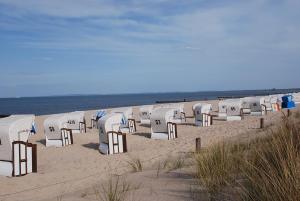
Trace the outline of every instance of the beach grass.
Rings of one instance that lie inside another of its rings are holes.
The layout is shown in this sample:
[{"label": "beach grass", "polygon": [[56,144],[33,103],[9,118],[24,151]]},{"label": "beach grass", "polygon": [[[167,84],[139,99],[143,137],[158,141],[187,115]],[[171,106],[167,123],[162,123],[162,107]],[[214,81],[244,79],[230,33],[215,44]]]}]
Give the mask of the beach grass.
[{"label": "beach grass", "polygon": [[96,200],[101,201],[122,201],[126,200],[130,196],[130,192],[134,191],[139,189],[139,186],[134,186],[130,183],[124,178],[122,178],[119,176],[114,176],[116,177],[111,177],[108,181],[108,182],[100,186],[94,187],[95,197],[96,195]]},{"label": "beach grass", "polygon": [[270,128],[265,136],[254,139],[247,143],[235,142],[224,142],[211,147],[199,153],[195,154],[197,178],[200,185],[204,187],[210,196],[211,200],[215,200],[226,188],[227,193],[234,195],[238,195],[238,200],[249,201],[293,201],[300,200],[300,127],[298,114],[291,117],[284,116],[280,125],[275,128]]},{"label": "beach grass", "polygon": [[142,172],[143,170],[143,166],[142,161],[138,158],[131,158],[129,162],[128,160],[128,163],[130,166],[132,170],[132,172]]}]

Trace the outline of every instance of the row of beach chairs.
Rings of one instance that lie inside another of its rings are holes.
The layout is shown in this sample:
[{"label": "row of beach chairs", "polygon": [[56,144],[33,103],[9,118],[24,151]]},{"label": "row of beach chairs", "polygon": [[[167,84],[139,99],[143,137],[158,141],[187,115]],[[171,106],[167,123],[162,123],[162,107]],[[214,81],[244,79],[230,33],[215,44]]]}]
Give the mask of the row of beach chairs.
[{"label": "row of beach chairs", "polygon": [[[9,176],[23,176],[29,173],[37,171],[37,151],[36,145],[28,142],[29,137],[36,132],[35,119],[35,115],[12,115],[0,119],[0,175]],[[221,120],[232,121],[241,120],[247,115],[257,116],[258,115],[264,115],[268,113],[281,110],[282,102],[285,99],[283,94],[260,97],[249,97],[238,99],[234,99],[220,100],[218,104],[218,111],[214,112],[211,104],[205,103],[198,103],[192,106],[194,125],[201,127],[211,126],[214,120]],[[133,116],[133,111],[131,107],[126,107],[110,110],[102,110],[96,111],[90,118],[91,122],[90,127],[98,129],[99,135],[99,151],[103,154],[114,154],[127,152],[127,142],[126,135],[136,132],[136,122]],[[178,137],[177,129],[177,125],[186,123],[186,115],[184,111],[184,104],[165,104],[163,105],[155,105],[141,106],[139,110],[140,124],[149,126],[151,130],[151,139],[170,140]],[[87,132],[86,112],[78,111],[69,113],[51,115],[45,120],[43,125],[46,142],[46,146],[64,147],[74,143],[73,134]],[[293,102],[300,103],[300,93],[295,93],[293,96]]]}]

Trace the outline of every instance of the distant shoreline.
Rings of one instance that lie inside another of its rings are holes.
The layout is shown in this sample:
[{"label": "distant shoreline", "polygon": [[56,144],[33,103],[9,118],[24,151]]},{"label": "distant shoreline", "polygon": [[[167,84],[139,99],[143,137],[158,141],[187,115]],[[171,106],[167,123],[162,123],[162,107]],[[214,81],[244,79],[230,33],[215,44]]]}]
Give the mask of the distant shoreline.
[{"label": "distant shoreline", "polygon": [[44,115],[68,112],[76,111],[80,110],[81,111],[101,109],[119,107],[134,106],[155,104],[159,103],[178,102],[203,101],[204,100],[216,100],[220,98],[238,98],[248,96],[261,96],[273,94],[299,92],[300,88],[295,88],[291,89],[275,89],[253,90],[222,91],[191,92],[179,92],[157,93],[126,94],[112,95],[93,95],[59,96],[32,97],[8,98],[0,98],[0,115],[15,114],[27,114]]},{"label": "distant shoreline", "polygon": [[[133,95],[137,95],[166,94],[171,94],[178,93],[176,94],[195,93],[221,93],[240,92],[277,92],[279,93],[283,91],[286,91],[286,93],[300,92],[300,88],[283,88],[279,89],[273,88],[271,89],[257,89],[237,90],[218,90],[198,91],[176,91],[170,92],[172,91],[166,92],[146,92],[130,93],[126,93],[106,94],[70,94],[52,95],[32,96],[28,96],[8,97],[0,97],[0,99],[10,99],[29,98],[43,98],[62,97],[73,97],[92,96],[122,96]],[[273,93],[271,94],[275,94],[277,93]]]}]

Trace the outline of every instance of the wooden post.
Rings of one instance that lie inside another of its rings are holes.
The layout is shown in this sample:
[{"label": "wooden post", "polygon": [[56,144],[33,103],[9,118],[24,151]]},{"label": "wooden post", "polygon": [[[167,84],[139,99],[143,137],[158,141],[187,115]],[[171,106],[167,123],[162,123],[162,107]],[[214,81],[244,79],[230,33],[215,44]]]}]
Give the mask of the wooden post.
[{"label": "wooden post", "polygon": [[213,117],[214,116],[210,115],[210,125],[213,125]]},{"label": "wooden post", "polygon": [[291,116],[291,112],[289,108],[287,111],[287,117],[290,117]]},{"label": "wooden post", "polygon": [[201,138],[196,138],[196,152],[200,152],[201,148]]},{"label": "wooden post", "polygon": [[37,173],[37,146],[38,145],[34,144],[32,146],[32,171],[33,173]]},{"label": "wooden post", "polygon": [[264,127],[264,118],[260,118],[260,129],[263,129]]}]

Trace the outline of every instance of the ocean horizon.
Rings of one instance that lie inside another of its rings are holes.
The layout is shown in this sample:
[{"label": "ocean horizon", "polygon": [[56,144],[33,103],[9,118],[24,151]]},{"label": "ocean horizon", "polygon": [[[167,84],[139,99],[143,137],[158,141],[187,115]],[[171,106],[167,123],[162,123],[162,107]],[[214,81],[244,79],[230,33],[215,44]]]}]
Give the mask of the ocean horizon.
[{"label": "ocean horizon", "polygon": [[242,90],[220,91],[185,92],[178,92],[140,93],[122,94],[100,95],[82,95],[78,94],[68,95],[44,96],[34,97],[0,98],[0,115],[21,114],[27,114],[44,115],[68,112],[77,111],[102,109],[116,107],[137,106],[142,105],[155,104],[159,102],[184,102],[217,99],[221,97],[236,98],[248,96],[255,96],[285,93],[299,92],[300,88],[294,88],[292,89],[276,89],[254,90]]}]

